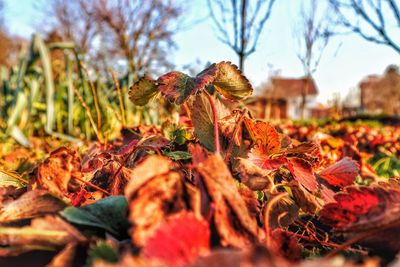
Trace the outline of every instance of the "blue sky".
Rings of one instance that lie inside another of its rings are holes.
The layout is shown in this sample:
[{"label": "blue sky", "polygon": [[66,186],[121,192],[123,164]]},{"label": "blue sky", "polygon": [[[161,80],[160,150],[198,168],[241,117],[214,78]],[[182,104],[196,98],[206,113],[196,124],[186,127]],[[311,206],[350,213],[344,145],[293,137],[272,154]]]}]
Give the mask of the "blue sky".
[{"label": "blue sky", "polygon": [[[317,70],[314,75],[320,93],[318,101],[325,103],[336,93],[340,93],[341,97],[345,96],[350,88],[354,88],[364,76],[371,74],[381,74],[388,65],[400,62],[400,55],[393,51],[388,47],[367,42],[356,35],[348,35],[333,38],[324,52],[322,59]],[[248,58],[245,64],[245,73],[255,87],[268,79],[268,75],[273,71],[280,71],[281,76],[294,77],[300,77],[303,73],[302,67],[297,56],[297,42],[294,36],[293,28],[295,24],[300,0],[278,0],[274,8],[271,18],[267,23],[257,46],[257,51]],[[237,57],[232,50],[218,40],[211,19],[208,18],[195,25],[189,29],[177,34],[176,39],[179,48],[173,55],[178,70],[187,64],[195,64],[198,59],[203,64],[210,62],[216,62],[227,60],[237,63]],[[34,0],[6,0],[6,20],[7,26],[11,32],[28,37],[34,32],[35,26],[40,23],[40,17],[34,6]],[[187,14],[191,19],[207,18],[208,11],[206,0],[192,0],[193,4]],[[202,65],[197,68],[202,69]]]}]

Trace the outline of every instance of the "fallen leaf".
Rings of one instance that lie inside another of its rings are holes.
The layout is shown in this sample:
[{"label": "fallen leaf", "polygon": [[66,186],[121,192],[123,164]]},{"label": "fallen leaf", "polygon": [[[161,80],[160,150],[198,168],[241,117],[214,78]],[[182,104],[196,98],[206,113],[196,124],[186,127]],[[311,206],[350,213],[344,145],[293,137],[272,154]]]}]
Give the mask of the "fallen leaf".
[{"label": "fallen leaf", "polygon": [[242,248],[251,244],[257,240],[258,236],[258,228],[256,218],[252,217],[244,201],[239,192],[228,168],[220,155],[210,155],[208,159],[200,163],[195,167],[202,177],[208,193],[215,205],[214,221],[223,246],[229,245]]},{"label": "fallen leaf", "polygon": [[45,189],[54,194],[61,197],[66,196],[68,192],[72,192],[79,189],[79,184],[76,179],[76,178],[80,179],[82,175],[80,171],[81,165],[76,152],[65,147],[61,147],[54,151],[53,151],[47,159],[36,168],[36,177],[33,178],[32,183],[32,189]]},{"label": "fallen leaf", "polygon": [[288,158],[288,161],[287,166],[289,170],[292,174],[294,178],[295,179],[303,186],[307,189],[312,192],[316,192],[318,188],[318,184],[311,165],[306,161],[302,159],[296,158]]},{"label": "fallen leaf", "polygon": [[193,261],[199,256],[208,254],[210,250],[210,232],[208,222],[202,218],[198,218],[194,213],[184,211],[167,217],[165,221],[160,224],[153,234],[147,241],[143,249],[144,255],[151,259],[157,259],[168,264],[168,266],[183,266]]},{"label": "fallen leaf", "polygon": [[282,257],[292,262],[299,262],[302,258],[302,248],[294,234],[281,228],[277,228],[279,229],[274,229],[271,233],[271,248],[277,255]]},{"label": "fallen leaf", "polygon": [[250,160],[242,158],[237,159],[239,162],[237,168],[242,182],[252,190],[262,190],[270,188],[273,184],[273,177],[271,177],[270,172],[260,167],[255,164]]},{"label": "fallen leaf", "polygon": [[49,213],[55,213],[65,208],[67,204],[61,200],[55,197],[48,192],[44,190],[33,190],[25,193],[20,197],[14,201],[10,202],[1,208],[0,209],[0,222],[10,222],[24,219],[28,219],[37,217],[42,216]]},{"label": "fallen leaf", "polygon": [[351,158],[346,157],[324,169],[318,173],[318,176],[333,186],[344,187],[353,184],[356,177],[359,173],[359,166],[356,161],[349,159]]},{"label": "fallen leaf", "polygon": [[14,227],[0,227],[0,245],[11,248],[17,252],[24,252],[37,249],[46,249],[61,248],[70,243],[83,243],[88,240],[73,227],[58,217],[52,216],[45,216],[47,217],[33,219],[30,226],[25,226],[20,228]]},{"label": "fallen leaf", "polygon": [[149,156],[133,170],[132,176],[126,188],[125,194],[129,204],[129,220],[132,225],[131,232],[132,242],[137,245],[143,246],[159,225],[166,217],[184,210],[192,210],[192,205],[191,196],[186,194],[186,188],[183,182],[181,174],[175,171],[169,171],[172,166],[171,161],[164,157],[158,156]]}]

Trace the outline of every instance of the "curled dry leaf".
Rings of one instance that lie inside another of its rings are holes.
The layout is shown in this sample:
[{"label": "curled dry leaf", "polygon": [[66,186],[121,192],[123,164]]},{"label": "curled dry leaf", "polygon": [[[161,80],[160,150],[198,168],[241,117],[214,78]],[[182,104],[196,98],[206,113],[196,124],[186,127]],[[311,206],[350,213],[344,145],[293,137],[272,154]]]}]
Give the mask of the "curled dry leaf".
[{"label": "curled dry leaf", "polygon": [[222,135],[228,139],[232,141],[233,141],[236,146],[240,146],[240,145],[242,141],[242,123],[239,122],[243,114],[238,110],[234,110],[230,115],[226,116],[218,121],[218,124]]},{"label": "curled dry leaf", "polygon": [[208,193],[215,205],[214,219],[214,223],[217,229],[222,245],[227,246],[245,247],[258,240],[258,228],[256,218],[251,215],[247,207],[245,202],[238,191],[236,184],[229,170],[220,155],[210,155],[208,159],[202,162],[195,167],[202,177]]},{"label": "curled dry leaf", "polygon": [[168,216],[184,210],[188,210],[192,209],[191,205],[190,196],[186,194],[186,189],[181,174],[175,171],[171,171],[173,165],[171,161],[164,157],[158,156],[150,156],[134,169],[130,180],[125,191],[129,206],[129,219],[132,225],[131,234],[132,242],[141,246],[145,244],[147,240],[153,233],[161,222]]},{"label": "curled dry leaf", "polygon": [[144,255],[151,259],[157,259],[168,264],[168,266],[183,266],[186,264],[191,262],[199,256],[208,254],[210,250],[210,231],[208,222],[201,218],[200,219],[193,213],[184,211],[171,216],[161,223],[154,233],[148,240],[146,244],[143,248]]},{"label": "curled dry leaf", "polygon": [[25,193],[20,197],[14,201],[9,203],[4,206],[0,208],[0,223],[9,222],[25,219],[28,219],[38,217],[48,213],[54,213],[60,211],[66,207],[66,203],[50,194],[50,193],[44,190],[33,190]]},{"label": "curled dry leaf", "polygon": [[79,157],[78,157],[76,152],[65,147],[61,147],[51,153],[49,157],[42,163],[38,166],[35,173],[37,175],[32,180],[32,189],[45,189],[54,194],[61,197],[66,196],[68,192],[72,192],[79,189],[79,185],[76,178],[80,179],[82,175],[80,171],[81,166]]},{"label": "curled dry leaf", "polygon": [[238,161],[238,169],[240,177],[242,182],[252,190],[263,190],[269,188],[273,185],[273,178],[270,173],[270,172],[258,166],[251,161],[247,159],[239,158]]},{"label": "curled dry leaf", "polygon": [[[285,196],[272,206],[269,216],[269,225],[271,229],[275,229],[281,227],[286,227],[290,225],[298,218],[299,212],[299,206],[289,196]],[[269,195],[269,201],[273,200],[277,196],[283,193],[274,193]],[[267,212],[267,209],[264,210]]]},{"label": "curled dry leaf", "polygon": [[292,196],[292,197],[295,202],[300,208],[302,211],[311,214],[315,214],[315,213],[322,205],[323,204],[321,200],[314,195],[309,192],[310,191],[305,190],[303,186],[300,185],[298,181],[294,180],[291,180],[287,185],[290,189]]}]

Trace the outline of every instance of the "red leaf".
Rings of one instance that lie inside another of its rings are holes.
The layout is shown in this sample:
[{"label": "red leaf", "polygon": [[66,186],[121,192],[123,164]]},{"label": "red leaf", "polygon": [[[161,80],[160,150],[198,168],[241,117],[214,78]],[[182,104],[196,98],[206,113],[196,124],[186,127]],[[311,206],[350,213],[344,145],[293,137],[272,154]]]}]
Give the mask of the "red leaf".
[{"label": "red leaf", "polygon": [[268,156],[260,154],[260,151],[256,149],[252,149],[249,155],[248,160],[250,161],[257,166],[265,170],[273,170],[278,168],[286,162],[284,157],[280,157],[276,158],[273,159]]},{"label": "red leaf", "polygon": [[327,204],[324,206],[320,213],[320,219],[325,223],[332,226],[337,230],[347,231],[354,230],[365,230],[389,224],[400,219],[400,189],[395,189],[385,188],[380,186],[364,187],[358,187],[352,186],[346,188],[344,193],[339,193],[334,196],[336,202]]},{"label": "red leaf", "polygon": [[317,182],[311,166],[308,162],[299,158],[288,158],[287,166],[289,170],[297,181],[307,189],[313,192],[315,192],[318,188],[318,184]]},{"label": "red leaf", "polygon": [[245,125],[248,131],[251,138],[255,144],[255,148],[258,154],[265,155],[269,155],[279,153],[281,148],[281,140],[279,134],[272,125],[266,122],[256,122],[244,116]]},{"label": "red leaf", "polygon": [[175,72],[170,72],[161,76],[157,81],[159,84],[159,89],[162,93],[169,101],[174,102],[178,104],[182,104],[187,100],[190,95],[194,94],[197,90],[195,80],[191,77],[183,73],[174,71]]},{"label": "red leaf", "polygon": [[149,239],[143,249],[144,254],[148,257],[157,259],[165,262],[169,264],[169,266],[182,266],[194,260],[201,255],[208,254],[210,247],[210,232],[208,222],[203,219],[198,219],[193,213],[184,211],[169,217],[163,222]]},{"label": "red leaf", "polygon": [[353,184],[354,180],[359,173],[359,167],[358,163],[351,159],[347,157],[337,162],[318,173],[318,176],[327,181],[330,185],[342,187],[347,186]]}]

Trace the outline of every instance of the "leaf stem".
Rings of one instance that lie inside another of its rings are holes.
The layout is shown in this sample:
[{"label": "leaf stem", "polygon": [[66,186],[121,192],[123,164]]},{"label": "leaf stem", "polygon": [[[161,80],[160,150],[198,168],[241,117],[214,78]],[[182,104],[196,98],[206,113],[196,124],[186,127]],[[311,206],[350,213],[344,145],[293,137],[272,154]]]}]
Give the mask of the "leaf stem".
[{"label": "leaf stem", "polygon": [[205,90],[203,90],[203,91],[207,97],[211,107],[213,115],[214,132],[214,136],[215,152],[218,154],[220,154],[220,145],[219,134],[218,123],[217,112],[216,108],[215,103],[211,95]]},{"label": "leaf stem", "polygon": [[264,219],[264,223],[266,238],[266,244],[267,248],[270,248],[271,246],[271,231],[269,222],[270,218],[270,214],[273,206],[283,198],[289,195],[285,192],[278,195],[277,195],[271,199],[269,201],[266,206],[265,211]]}]

